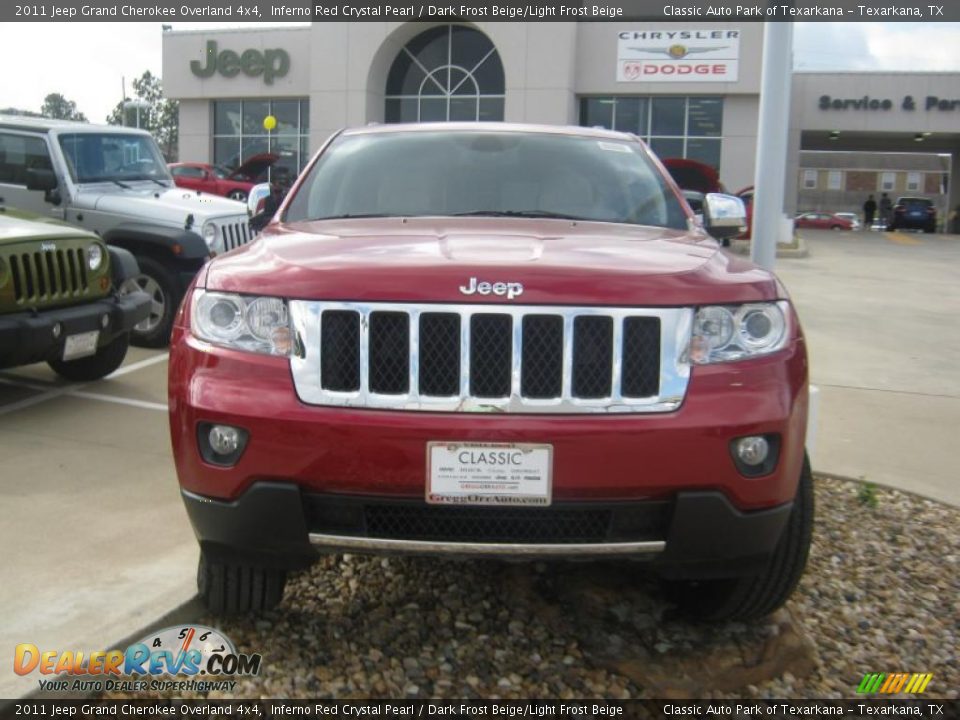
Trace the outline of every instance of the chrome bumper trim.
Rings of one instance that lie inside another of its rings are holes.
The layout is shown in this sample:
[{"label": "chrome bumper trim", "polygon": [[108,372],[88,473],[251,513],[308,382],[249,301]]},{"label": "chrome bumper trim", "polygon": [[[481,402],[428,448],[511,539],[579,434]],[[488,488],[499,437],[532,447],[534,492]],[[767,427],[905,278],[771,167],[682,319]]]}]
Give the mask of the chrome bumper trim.
[{"label": "chrome bumper trim", "polygon": [[547,557],[563,558],[568,557],[610,557],[660,553],[665,549],[666,541],[647,541],[635,542],[550,544],[454,542],[355,537],[314,533],[310,533],[309,540],[312,545],[328,549],[355,552],[375,552],[434,555],[505,557],[524,557],[528,558]]}]

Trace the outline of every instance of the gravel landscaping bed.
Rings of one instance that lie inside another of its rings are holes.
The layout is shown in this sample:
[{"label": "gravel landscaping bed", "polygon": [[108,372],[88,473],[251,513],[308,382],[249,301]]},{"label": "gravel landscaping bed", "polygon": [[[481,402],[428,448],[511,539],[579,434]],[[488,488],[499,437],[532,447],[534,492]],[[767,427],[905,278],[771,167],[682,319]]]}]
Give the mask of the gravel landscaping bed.
[{"label": "gravel landscaping bed", "polygon": [[671,697],[841,698],[854,696],[863,674],[875,672],[933,672],[925,697],[957,698],[960,679],[957,651],[960,640],[960,510],[904,493],[820,476],[816,478],[817,525],[807,573],[792,600],[769,620],[753,624],[697,625],[677,616],[655,581],[638,564],[517,564],[331,556],[291,580],[282,607],[263,619],[201,620],[223,630],[243,652],[262,652],[265,666],[257,678],[240,680],[231,697],[399,697],[604,698]]}]

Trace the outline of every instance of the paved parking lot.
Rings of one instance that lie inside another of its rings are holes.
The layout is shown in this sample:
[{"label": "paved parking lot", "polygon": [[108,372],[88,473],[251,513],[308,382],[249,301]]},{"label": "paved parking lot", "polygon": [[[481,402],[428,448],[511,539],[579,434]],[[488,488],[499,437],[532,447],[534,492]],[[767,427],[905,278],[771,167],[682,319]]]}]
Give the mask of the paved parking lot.
[{"label": "paved parking lot", "polygon": [[811,253],[807,259],[779,259],[776,268],[798,308],[808,341],[812,380],[821,390],[821,409],[813,468],[907,489],[960,506],[960,487],[953,450],[960,417],[960,327],[955,319],[960,303],[957,269],[960,265],[960,236],[908,233],[803,231]]},{"label": "paved parking lot", "polygon": [[[108,379],[80,385],[61,382],[45,365],[0,372],[0,453],[2,457],[0,544],[7,549],[0,591],[0,649],[28,641],[48,649],[106,649],[192,596],[197,548],[179,498],[169,444],[166,409],[166,352],[132,349],[123,367]],[[960,328],[954,318],[960,302],[955,270],[960,264],[960,237],[893,234],[813,232],[804,233],[811,250],[810,258],[779,261],[777,268],[797,303],[809,339],[813,379],[823,392],[816,460],[817,469],[900,486],[960,505],[952,452],[960,416]],[[36,688],[35,682],[0,672],[0,697],[13,697]]]},{"label": "paved parking lot", "polygon": [[[197,547],[180,501],[169,446],[166,407],[166,352],[131,349],[124,366],[107,379],[85,385],[61,382],[44,364],[0,373],[0,454],[3,458],[0,546],[5,548],[0,597],[0,648],[9,653],[17,643],[30,642],[44,649],[92,651],[132,634],[193,595]],[[14,697],[36,688],[36,679],[22,680],[8,671],[0,673],[0,697]]]}]

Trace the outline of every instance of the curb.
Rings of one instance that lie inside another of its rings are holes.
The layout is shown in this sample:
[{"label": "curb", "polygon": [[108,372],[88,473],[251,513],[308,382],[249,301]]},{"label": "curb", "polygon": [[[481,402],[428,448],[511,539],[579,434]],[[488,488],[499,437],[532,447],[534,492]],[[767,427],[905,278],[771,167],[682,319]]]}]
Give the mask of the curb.
[{"label": "curb", "polygon": [[960,508],[960,504],[951,503],[938,498],[934,498],[916,491],[905,489],[901,487],[880,481],[867,480],[863,477],[854,477],[822,470],[812,470],[812,474],[815,478],[833,479],[858,485],[864,484],[868,482],[876,487],[894,491],[946,507],[955,508]]},{"label": "curb", "polygon": [[[155,631],[173,625],[192,623],[201,617],[206,611],[198,595],[194,596],[141,628],[118,641],[108,645],[116,647],[126,647]],[[54,692],[42,690],[38,688],[19,698],[0,700],[0,715],[4,715],[18,702],[49,699],[64,700],[80,700],[91,699],[100,694],[100,691],[82,692],[73,693],[60,691]],[[49,679],[66,680],[70,678],[69,673],[63,673]]]},{"label": "curb", "polygon": [[[776,254],[777,258],[799,259],[809,257],[810,253],[806,241],[801,237],[796,235],[796,246],[778,244]],[[749,256],[751,247],[751,240],[733,240],[730,247],[731,251],[736,254]]]}]

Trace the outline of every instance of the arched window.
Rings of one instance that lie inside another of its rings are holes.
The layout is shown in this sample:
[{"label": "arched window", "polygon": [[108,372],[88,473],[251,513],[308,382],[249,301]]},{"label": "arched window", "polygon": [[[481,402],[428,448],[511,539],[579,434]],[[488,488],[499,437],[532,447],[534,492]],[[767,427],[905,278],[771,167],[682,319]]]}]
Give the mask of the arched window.
[{"label": "arched window", "polygon": [[472,28],[455,25],[447,25],[430,29],[418,35],[405,45],[392,64],[387,80],[385,114],[385,122],[476,121],[502,121],[504,116],[504,100],[505,84],[503,67],[495,47],[486,35]]}]

